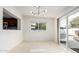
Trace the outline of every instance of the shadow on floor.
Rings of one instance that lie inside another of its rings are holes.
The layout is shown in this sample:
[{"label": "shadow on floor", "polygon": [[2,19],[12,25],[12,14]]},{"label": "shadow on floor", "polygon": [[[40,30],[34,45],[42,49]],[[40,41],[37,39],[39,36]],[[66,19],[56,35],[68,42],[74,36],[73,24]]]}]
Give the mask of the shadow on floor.
[{"label": "shadow on floor", "polygon": [[79,53],[79,49],[77,48],[70,48],[73,50],[78,53]]}]

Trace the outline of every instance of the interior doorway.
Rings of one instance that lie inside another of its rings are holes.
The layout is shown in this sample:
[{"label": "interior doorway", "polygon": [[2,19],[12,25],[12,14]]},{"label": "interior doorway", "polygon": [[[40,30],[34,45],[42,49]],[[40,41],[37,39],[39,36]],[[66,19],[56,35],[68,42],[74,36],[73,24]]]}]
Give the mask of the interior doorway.
[{"label": "interior doorway", "polygon": [[3,8],[3,30],[20,30],[21,26],[20,27],[21,23],[21,20],[11,13],[7,10]]}]

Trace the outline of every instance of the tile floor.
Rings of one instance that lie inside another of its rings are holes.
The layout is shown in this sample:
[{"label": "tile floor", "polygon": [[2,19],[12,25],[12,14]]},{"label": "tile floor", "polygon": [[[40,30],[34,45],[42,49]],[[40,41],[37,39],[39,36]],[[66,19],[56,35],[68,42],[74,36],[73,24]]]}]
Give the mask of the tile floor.
[{"label": "tile floor", "polygon": [[72,51],[66,49],[60,46],[56,43],[55,43],[52,41],[23,41],[23,42],[14,48],[10,51],[8,52],[11,53],[71,53]]}]

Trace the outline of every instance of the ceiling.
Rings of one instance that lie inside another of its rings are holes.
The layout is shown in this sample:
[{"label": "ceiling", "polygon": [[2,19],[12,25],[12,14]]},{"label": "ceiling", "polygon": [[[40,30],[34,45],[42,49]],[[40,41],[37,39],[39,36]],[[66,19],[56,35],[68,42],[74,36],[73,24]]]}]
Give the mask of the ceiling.
[{"label": "ceiling", "polygon": [[[67,12],[73,8],[75,7],[71,6],[40,6],[41,10],[47,9],[47,11],[44,15],[44,17],[57,17],[62,15]],[[17,7],[16,7],[21,14],[25,16],[28,16],[26,15],[31,16],[33,15],[29,12],[34,10],[34,7],[32,6],[19,6]]]}]

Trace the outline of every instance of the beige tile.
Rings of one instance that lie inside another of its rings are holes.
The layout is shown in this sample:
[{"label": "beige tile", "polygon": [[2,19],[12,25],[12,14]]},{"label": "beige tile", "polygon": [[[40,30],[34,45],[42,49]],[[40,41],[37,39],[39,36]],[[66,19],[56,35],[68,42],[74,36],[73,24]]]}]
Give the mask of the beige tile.
[{"label": "beige tile", "polygon": [[25,41],[23,42],[11,50],[10,53],[50,53],[48,52],[53,53],[65,53],[63,52],[67,53],[69,52],[69,53],[71,52],[63,48],[56,43],[55,43],[52,41]]}]

